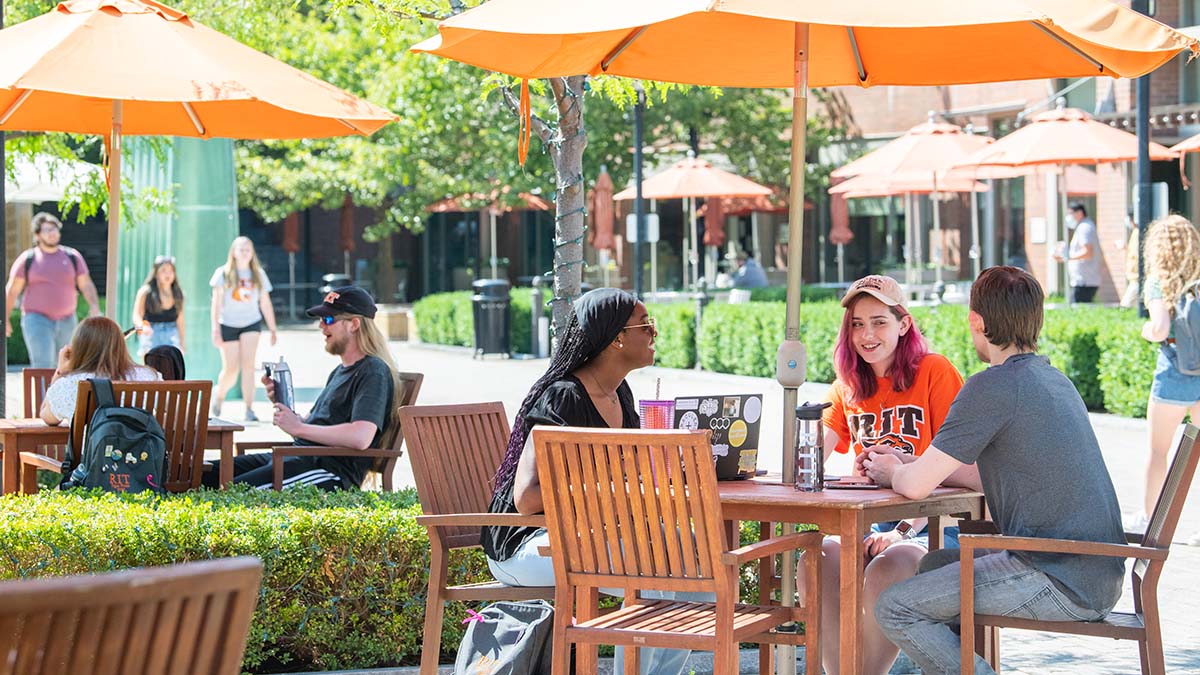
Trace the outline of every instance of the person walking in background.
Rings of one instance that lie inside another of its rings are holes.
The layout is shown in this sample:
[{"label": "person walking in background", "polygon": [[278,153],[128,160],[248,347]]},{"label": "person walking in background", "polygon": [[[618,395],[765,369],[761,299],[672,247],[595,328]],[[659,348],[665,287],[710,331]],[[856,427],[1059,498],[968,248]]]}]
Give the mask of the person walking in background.
[{"label": "person walking in background", "polygon": [[175,257],[157,256],[150,274],[136,294],[132,316],[133,324],[138,330],[140,347],[139,356],[143,358],[152,348],[162,345],[174,346],[183,352],[185,343],[183,305],[184,298],[176,276]]},{"label": "person walking in background", "polygon": [[[1150,454],[1146,469],[1144,510],[1125,528],[1130,531],[1145,531],[1148,513],[1152,513],[1166,477],[1169,450],[1174,434],[1189,412],[1194,425],[1200,420],[1200,376],[1183,374],[1170,356],[1173,350],[1171,324],[1177,303],[1189,286],[1200,280],[1200,231],[1189,221],[1181,216],[1172,215],[1151,224],[1146,237],[1144,253],[1145,286],[1142,295],[1150,317],[1141,330],[1142,337],[1151,342],[1163,344],[1159,352],[1147,407],[1147,416],[1150,429]],[[1200,546],[1200,533],[1188,542]]]},{"label": "person walking in background", "polygon": [[277,339],[276,322],[269,294],[273,287],[258,260],[251,240],[241,235],[232,242],[226,263],[215,270],[210,283],[213,289],[211,313],[213,344],[221,351],[222,363],[215,399],[212,405],[212,416],[219,416],[224,399],[240,377],[246,421],[258,421],[252,409],[255,386],[254,370],[257,350],[264,320],[270,333],[270,344],[275,346]]},{"label": "person walking in background", "polygon": [[[78,292],[82,292],[89,306],[89,316],[101,315],[98,294],[82,255],[76,250],[60,245],[62,223],[51,214],[40,212],[30,221],[36,246],[19,255],[12,266],[6,289],[6,308],[13,308],[23,292],[21,326],[31,365],[35,368],[50,368],[55,366],[58,352],[70,342],[77,323],[76,313]],[[12,334],[12,323],[6,323],[6,338]]]},{"label": "person walking in background", "polygon": [[1100,283],[1101,272],[1100,245],[1095,223],[1087,216],[1086,208],[1081,203],[1073,203],[1070,208],[1074,229],[1065,259],[1059,252],[1055,254],[1056,260],[1067,263],[1070,289],[1070,304],[1093,302]]},{"label": "person walking in background", "polygon": [[58,363],[52,379],[46,390],[40,416],[48,425],[57,425],[74,417],[79,382],[97,377],[117,381],[155,381],[161,379],[158,372],[145,366],[136,365],[130,357],[122,329],[113,321],[105,317],[90,317],[80,323],[70,344],[62,348],[58,355]]}]

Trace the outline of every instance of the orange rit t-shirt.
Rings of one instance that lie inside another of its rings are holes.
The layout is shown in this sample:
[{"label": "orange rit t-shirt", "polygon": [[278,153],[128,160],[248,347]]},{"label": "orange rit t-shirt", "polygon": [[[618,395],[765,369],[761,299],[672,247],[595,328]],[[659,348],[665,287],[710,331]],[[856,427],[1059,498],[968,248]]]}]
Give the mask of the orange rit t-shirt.
[{"label": "orange rit t-shirt", "polygon": [[850,387],[839,378],[831,387],[825,399],[833,404],[823,414],[823,424],[839,436],[836,452],[860,454],[864,447],[881,444],[889,445],[919,457],[930,444],[947,415],[952,403],[963,384],[963,377],[946,358],[938,354],[928,354],[920,362],[913,385],[903,392],[894,392],[891,378],[877,377],[877,392],[867,400],[855,402],[851,400]]}]

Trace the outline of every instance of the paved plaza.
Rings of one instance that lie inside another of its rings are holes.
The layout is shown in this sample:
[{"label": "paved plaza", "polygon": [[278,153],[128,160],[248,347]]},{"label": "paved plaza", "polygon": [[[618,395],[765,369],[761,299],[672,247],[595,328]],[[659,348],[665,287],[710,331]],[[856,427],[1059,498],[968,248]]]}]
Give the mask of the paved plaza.
[{"label": "paved plaza", "polygon": [[[392,344],[400,369],[424,372],[425,376],[418,403],[439,404],[501,400],[510,415],[514,414],[530,384],[546,369],[546,359],[472,359],[470,350],[397,342]],[[1182,544],[1200,530],[1200,499],[1193,488],[1193,497],[1185,508],[1173,550],[1160,586],[1167,667],[1170,673],[1200,673],[1200,642],[1195,633],[1196,617],[1200,615],[1200,593],[1196,592],[1193,574],[1200,569],[1200,548]],[[1121,674],[1139,672],[1136,644],[1101,639],[1005,631],[1002,643],[1002,664],[1006,673],[1046,674],[1067,673]],[[772,380],[759,378],[649,367],[631,374],[629,381],[636,397],[652,397],[657,379],[661,378],[662,398],[702,394],[764,393],[765,397],[759,468],[779,471],[783,453],[769,449],[780,447],[782,422],[782,389]],[[1124,511],[1132,513],[1140,502],[1146,439],[1146,422],[1093,413],[1092,420]],[[338,360],[322,351],[320,334],[311,328],[281,331],[278,348],[262,348],[259,361],[283,354],[292,365],[301,409],[315,397]],[[280,439],[284,436],[268,422],[249,424],[241,440]],[[20,368],[8,372],[8,411],[20,411]],[[801,388],[801,399],[819,400],[828,386],[809,384]],[[403,458],[398,469],[397,485],[412,486],[411,469]],[[262,400],[255,407],[260,419],[270,420],[269,406]],[[831,472],[844,472],[849,465],[845,457],[837,459]],[[1127,588],[1118,609],[1129,610],[1132,602]],[[227,405],[225,413],[240,413],[240,404]],[[702,660],[694,668],[698,674],[705,671]]]}]

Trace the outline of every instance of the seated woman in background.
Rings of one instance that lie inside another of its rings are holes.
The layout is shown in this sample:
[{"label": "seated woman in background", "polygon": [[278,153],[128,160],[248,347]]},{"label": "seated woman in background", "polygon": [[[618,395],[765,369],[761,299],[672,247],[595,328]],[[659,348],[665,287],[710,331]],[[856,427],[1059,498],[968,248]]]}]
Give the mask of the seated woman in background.
[{"label": "seated woman in background", "polygon": [[79,324],[69,345],[60,350],[56,369],[50,384],[47,388],[39,416],[49,425],[57,425],[66,420],[70,420],[74,414],[79,381],[98,377],[118,381],[154,381],[162,379],[154,369],[134,364],[127,349],[123,332],[115,322],[105,317],[89,317]]}]

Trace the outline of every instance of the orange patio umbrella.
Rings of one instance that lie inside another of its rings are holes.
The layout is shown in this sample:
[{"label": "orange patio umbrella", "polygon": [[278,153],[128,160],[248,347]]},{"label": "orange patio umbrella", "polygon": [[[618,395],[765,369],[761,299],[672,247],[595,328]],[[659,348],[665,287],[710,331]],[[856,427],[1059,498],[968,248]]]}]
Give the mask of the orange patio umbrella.
[{"label": "orange patio umbrella", "polygon": [[1179,167],[1182,184],[1185,190],[1190,188],[1190,182],[1187,177],[1186,173],[1185,160],[1186,154],[1194,152],[1200,152],[1200,133],[1182,141],[1171,147],[1170,151],[1178,153],[1179,157]]},{"label": "orange patio umbrella", "polygon": [[[690,156],[642,182],[642,197],[648,199],[687,199],[686,211],[689,215],[690,226],[684,243],[690,242],[691,274],[692,283],[698,278],[698,245],[696,235],[696,198],[769,196],[773,194],[773,190],[748,179],[715,167],[709,162]],[[616,194],[613,200],[629,200],[636,198],[636,185]],[[688,285],[688,267],[685,256],[684,273],[684,286]]]},{"label": "orange patio umbrella", "polygon": [[592,200],[593,207],[592,212],[594,226],[592,244],[595,249],[611,251],[614,247],[614,220],[615,216],[613,198],[614,186],[606,168],[602,167],[594,188]]},{"label": "orange patio umbrella", "polygon": [[[782,448],[794,437],[794,412],[799,384],[805,379],[803,346],[800,342],[800,298],[808,88],[847,85],[938,85],[1026,79],[1099,76],[1134,77],[1150,72],[1186,49],[1197,51],[1197,40],[1108,0],[1024,0],[1015,3],[990,0],[925,0],[915,12],[910,3],[852,0],[837,2],[798,2],[794,0],[677,0],[669,3],[634,0],[582,3],[557,0],[493,0],[439,23],[438,34],[413,48],[524,79],[603,74],[678,83],[738,87],[791,87],[793,100],[787,295],[784,339],[779,352],[779,380],[784,386]],[[861,653],[842,654],[842,667],[851,673],[860,669]],[[782,596],[790,601],[794,587],[785,574]],[[794,457],[784,452],[784,475],[794,470]],[[783,567],[793,563],[789,553]]]},{"label": "orange patio umbrella", "polygon": [[[960,170],[969,175],[974,170],[1057,168],[1059,172],[1065,174],[1067,166],[1136,161],[1138,152],[1137,136],[1095,120],[1085,111],[1064,106],[1061,98],[1056,109],[1032,116],[1028,124],[976,152],[959,163]],[[1060,200],[1061,214],[1056,238],[1066,239],[1067,192],[1060,182]],[[1175,153],[1160,144],[1149,142],[1149,153],[1152,160],[1175,159]],[[1059,265],[1051,256],[1047,256],[1047,278],[1057,280]]]},{"label": "orange patio umbrella", "polygon": [[369,135],[395,118],[390,112],[244,45],[189,18],[186,14],[152,0],[67,0],[48,13],[0,31],[0,130],[49,131],[105,135],[109,152],[108,315],[116,311],[117,265],[117,238],[120,227],[121,136],[146,135],[267,139],[328,137],[354,134]]}]

